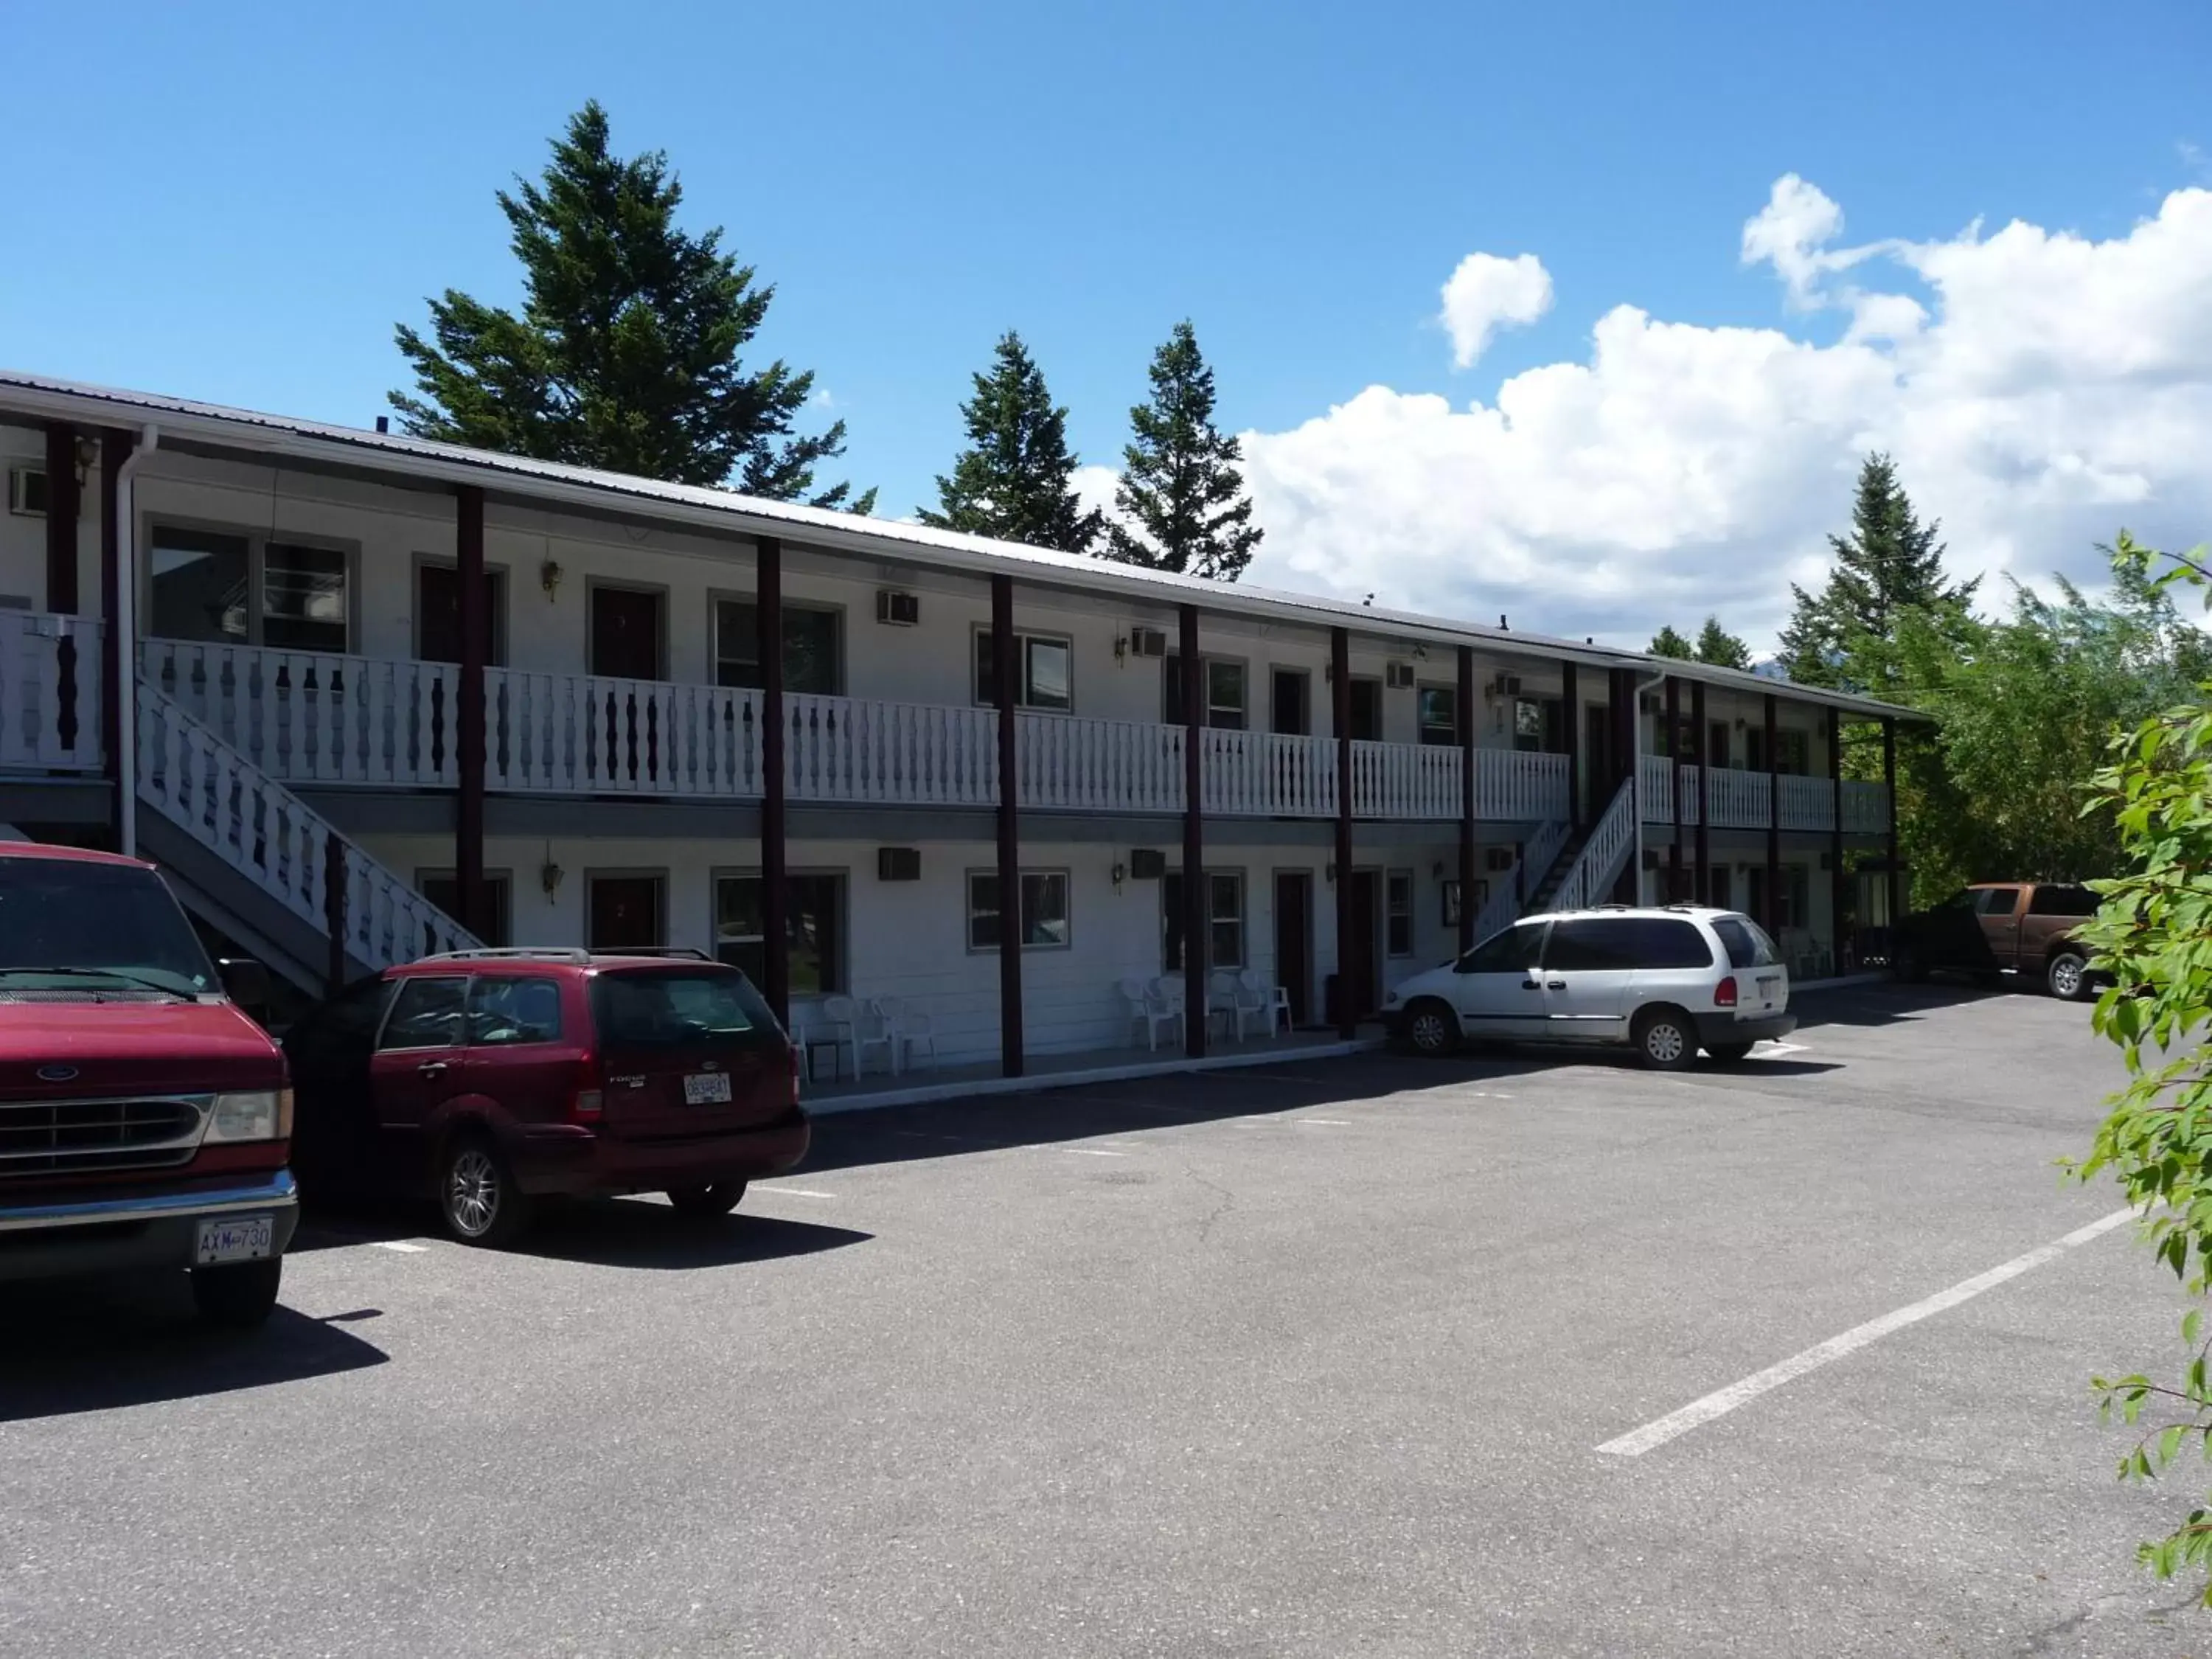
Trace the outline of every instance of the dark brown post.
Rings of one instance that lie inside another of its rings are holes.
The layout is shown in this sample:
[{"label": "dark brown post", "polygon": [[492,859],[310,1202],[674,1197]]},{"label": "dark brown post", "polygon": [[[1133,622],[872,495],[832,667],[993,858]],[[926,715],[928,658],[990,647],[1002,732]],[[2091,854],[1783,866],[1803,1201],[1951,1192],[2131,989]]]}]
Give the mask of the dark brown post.
[{"label": "dark brown post", "polygon": [[1358,1013],[1351,976],[1354,908],[1352,896],[1352,805],[1350,668],[1348,629],[1339,628],[1331,630],[1331,670],[1336,756],[1337,793],[1334,848],[1337,984],[1338,988],[1337,1026],[1340,1036],[1347,1040],[1357,1035]]},{"label": "dark brown post", "polygon": [[1765,915],[1760,918],[1762,925],[1772,934],[1780,933],[1779,918],[1782,909],[1779,890],[1780,868],[1778,700],[1771,692],[1764,696],[1764,739],[1768,781],[1768,819],[1765,844]]},{"label": "dark brown post", "polygon": [[103,622],[100,677],[102,693],[101,739],[105,775],[112,789],[111,829],[118,847],[124,844],[125,822],[133,805],[122,796],[122,719],[125,699],[135,696],[135,665],[127,662],[120,629],[121,568],[118,471],[135,445],[131,433],[111,428],[101,433],[100,497],[100,609]]},{"label": "dark brown post", "polygon": [[325,925],[328,936],[326,976],[328,994],[336,995],[346,982],[347,889],[347,867],[343,839],[335,829],[327,831],[325,850]]},{"label": "dark brown post", "polygon": [[463,485],[456,489],[456,550],[460,660],[456,678],[459,790],[455,824],[455,875],[461,914],[457,919],[468,932],[482,939],[490,927],[484,879],[484,780],[486,753],[486,662],[489,655],[489,619],[485,601],[483,495],[480,487]]},{"label": "dark brown post", "polygon": [[1455,720],[1460,740],[1462,774],[1458,870],[1460,896],[1458,927],[1458,949],[1462,955],[1475,945],[1476,837],[1475,833],[1477,750],[1475,741],[1474,655],[1471,646],[1458,647]]},{"label": "dark brown post", "polygon": [[74,429],[65,422],[48,422],[46,426],[46,611],[75,616],[80,610],[78,570],[78,527],[80,504]]},{"label": "dark brown post", "polygon": [[[1609,704],[1612,714],[1613,775],[1607,794],[1607,806],[1624,785],[1637,787],[1638,741],[1641,710],[1638,708],[1637,671],[1623,668],[1609,671]],[[1641,903],[1641,871],[1635,849],[1641,845],[1642,802],[1632,793],[1631,800],[1636,820],[1631,854],[1616,881],[1612,897],[1613,902]]]},{"label": "dark brown post", "polygon": [[1886,799],[1887,897],[1887,932],[1890,966],[1896,967],[1896,943],[1901,916],[1900,860],[1896,799],[1896,757],[1895,723],[1893,717],[1882,718],[1883,775]]},{"label": "dark brown post", "polygon": [[1562,694],[1565,747],[1570,787],[1570,828],[1579,830],[1583,823],[1583,783],[1580,775],[1580,743],[1583,716],[1578,692],[1577,664],[1568,660],[1562,666]]},{"label": "dark brown post", "polygon": [[1207,975],[1210,907],[1204,874],[1202,796],[1203,775],[1202,729],[1205,670],[1200,653],[1199,613],[1194,605],[1179,606],[1179,642],[1185,736],[1185,801],[1182,869],[1186,1051],[1191,1058],[1204,1058],[1206,1048],[1208,1014]]},{"label": "dark brown post", "polygon": [[1669,902],[1679,902],[1684,897],[1683,883],[1682,841],[1684,817],[1681,778],[1682,754],[1679,677],[1669,675],[1665,683],[1666,754],[1673,827],[1668,854],[1667,894]]},{"label": "dark brown post", "polygon": [[1012,577],[998,574],[991,578],[991,618],[999,783],[997,809],[997,867],[1000,897],[1000,970],[1002,1074],[1009,1078],[1022,1077],[1025,1066],[1017,758],[1017,690],[1018,684]]},{"label": "dark brown post", "polygon": [[762,672],[762,742],[763,794],[761,823],[765,997],[780,1022],[789,1026],[789,945],[786,808],[784,659],[781,595],[781,542],[775,538],[762,537],[756,543],[757,644]]},{"label": "dark brown post", "polygon": [[1692,683],[1692,749],[1697,766],[1698,811],[1694,836],[1693,886],[1695,901],[1701,905],[1711,903],[1710,852],[1711,775],[1705,684],[1701,680]]},{"label": "dark brown post", "polygon": [[1844,809],[1841,787],[1839,711],[1832,706],[1826,712],[1827,768],[1832,795],[1832,819],[1830,841],[1831,896],[1831,931],[1832,945],[1832,969],[1839,974],[1843,969],[1844,940],[1843,932],[1846,889],[1844,843]]}]

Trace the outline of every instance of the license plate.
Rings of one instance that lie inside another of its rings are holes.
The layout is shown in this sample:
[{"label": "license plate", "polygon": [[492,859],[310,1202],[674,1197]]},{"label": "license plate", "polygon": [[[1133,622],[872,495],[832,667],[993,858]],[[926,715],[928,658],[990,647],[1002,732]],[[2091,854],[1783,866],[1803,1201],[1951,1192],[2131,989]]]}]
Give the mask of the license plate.
[{"label": "license plate", "polygon": [[1771,1000],[1779,983],[1779,976],[1760,976],[1757,981],[1759,993],[1762,1000]]},{"label": "license plate", "polygon": [[684,1098],[687,1104],[727,1103],[732,1099],[731,1079],[727,1073],[711,1073],[687,1075],[684,1079]]},{"label": "license plate", "polygon": [[272,1252],[273,1216],[261,1215],[203,1220],[198,1224],[195,1259],[198,1266],[267,1258]]}]

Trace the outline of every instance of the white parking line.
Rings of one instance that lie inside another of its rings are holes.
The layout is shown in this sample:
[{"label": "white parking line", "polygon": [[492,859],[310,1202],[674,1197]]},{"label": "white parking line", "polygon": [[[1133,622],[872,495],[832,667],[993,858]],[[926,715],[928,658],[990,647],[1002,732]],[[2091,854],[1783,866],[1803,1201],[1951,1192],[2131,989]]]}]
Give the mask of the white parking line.
[{"label": "white parking line", "polygon": [[1088,1147],[1069,1147],[1063,1149],[1079,1155],[1097,1156],[1119,1158],[1127,1157],[1125,1152]]},{"label": "white parking line", "polygon": [[1286,1120],[1293,1123],[1318,1125],[1332,1127],[1349,1127],[1352,1121],[1346,1120],[1338,1120],[1314,1117],[1300,1117]]},{"label": "white parking line", "polygon": [[389,1240],[386,1241],[374,1241],[375,1247],[398,1253],[427,1253],[429,1247],[424,1244],[408,1241]]},{"label": "white parking line", "polygon": [[834,1194],[817,1190],[764,1185],[756,1183],[749,1189],[752,1192],[822,1200],[830,1200],[838,1196]]},{"label": "white parking line", "polygon": [[2136,1212],[2124,1208],[2035,1249],[1919,1301],[1846,1331],[1596,1448],[1601,1454],[1636,1457],[1735,1409],[1759,1395],[1864,1346],[1893,1332],[1948,1310],[2045,1263],[2133,1218]]},{"label": "white parking line", "polygon": [[1807,1045],[1776,1040],[1770,1040],[1758,1044],[1753,1053],[1763,1054],[1774,1054],[1805,1052]]}]

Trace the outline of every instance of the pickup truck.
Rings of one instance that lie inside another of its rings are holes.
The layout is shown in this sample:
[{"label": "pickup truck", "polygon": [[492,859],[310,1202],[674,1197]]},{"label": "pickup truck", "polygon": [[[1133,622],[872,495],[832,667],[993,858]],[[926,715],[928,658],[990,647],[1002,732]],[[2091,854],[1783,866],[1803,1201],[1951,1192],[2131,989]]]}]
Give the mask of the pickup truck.
[{"label": "pickup truck", "polygon": [[293,1098],[283,1053],[240,1005],[265,996],[267,977],[257,962],[213,963],[155,867],[131,858],[58,845],[0,842],[0,1282],[125,1272],[187,1273],[198,1312],[211,1323],[248,1328],[265,1320],[279,1293],[282,1255],[297,1224],[297,1202],[287,1163]]},{"label": "pickup truck", "polygon": [[2075,939],[2075,930],[2098,908],[2098,896],[2087,888],[2074,884],[2008,882],[1977,884],[1962,890],[1938,905],[1908,915],[1900,927],[1896,962],[1899,977],[1913,981],[1941,969],[2036,979],[2060,1000],[2080,1000],[2093,989],[2087,949]]}]

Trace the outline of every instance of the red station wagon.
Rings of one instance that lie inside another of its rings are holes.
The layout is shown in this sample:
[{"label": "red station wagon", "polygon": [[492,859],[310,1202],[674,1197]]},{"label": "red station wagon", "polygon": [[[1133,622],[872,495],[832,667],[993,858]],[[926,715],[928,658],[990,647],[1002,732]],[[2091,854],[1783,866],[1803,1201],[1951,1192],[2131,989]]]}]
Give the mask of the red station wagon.
[{"label": "red station wagon", "polygon": [[294,1162],[308,1192],[369,1182],[387,1191],[435,1197],[447,1231],[466,1243],[502,1244],[524,1229],[533,1197],[665,1191],[680,1212],[727,1214],[752,1180],[790,1170],[805,1155],[811,1128],[798,1100],[797,1052],[767,1006],[741,972],[696,953],[592,954],[581,951],[488,949],[430,957],[357,983],[310,1013],[284,1039],[298,1099]]}]

